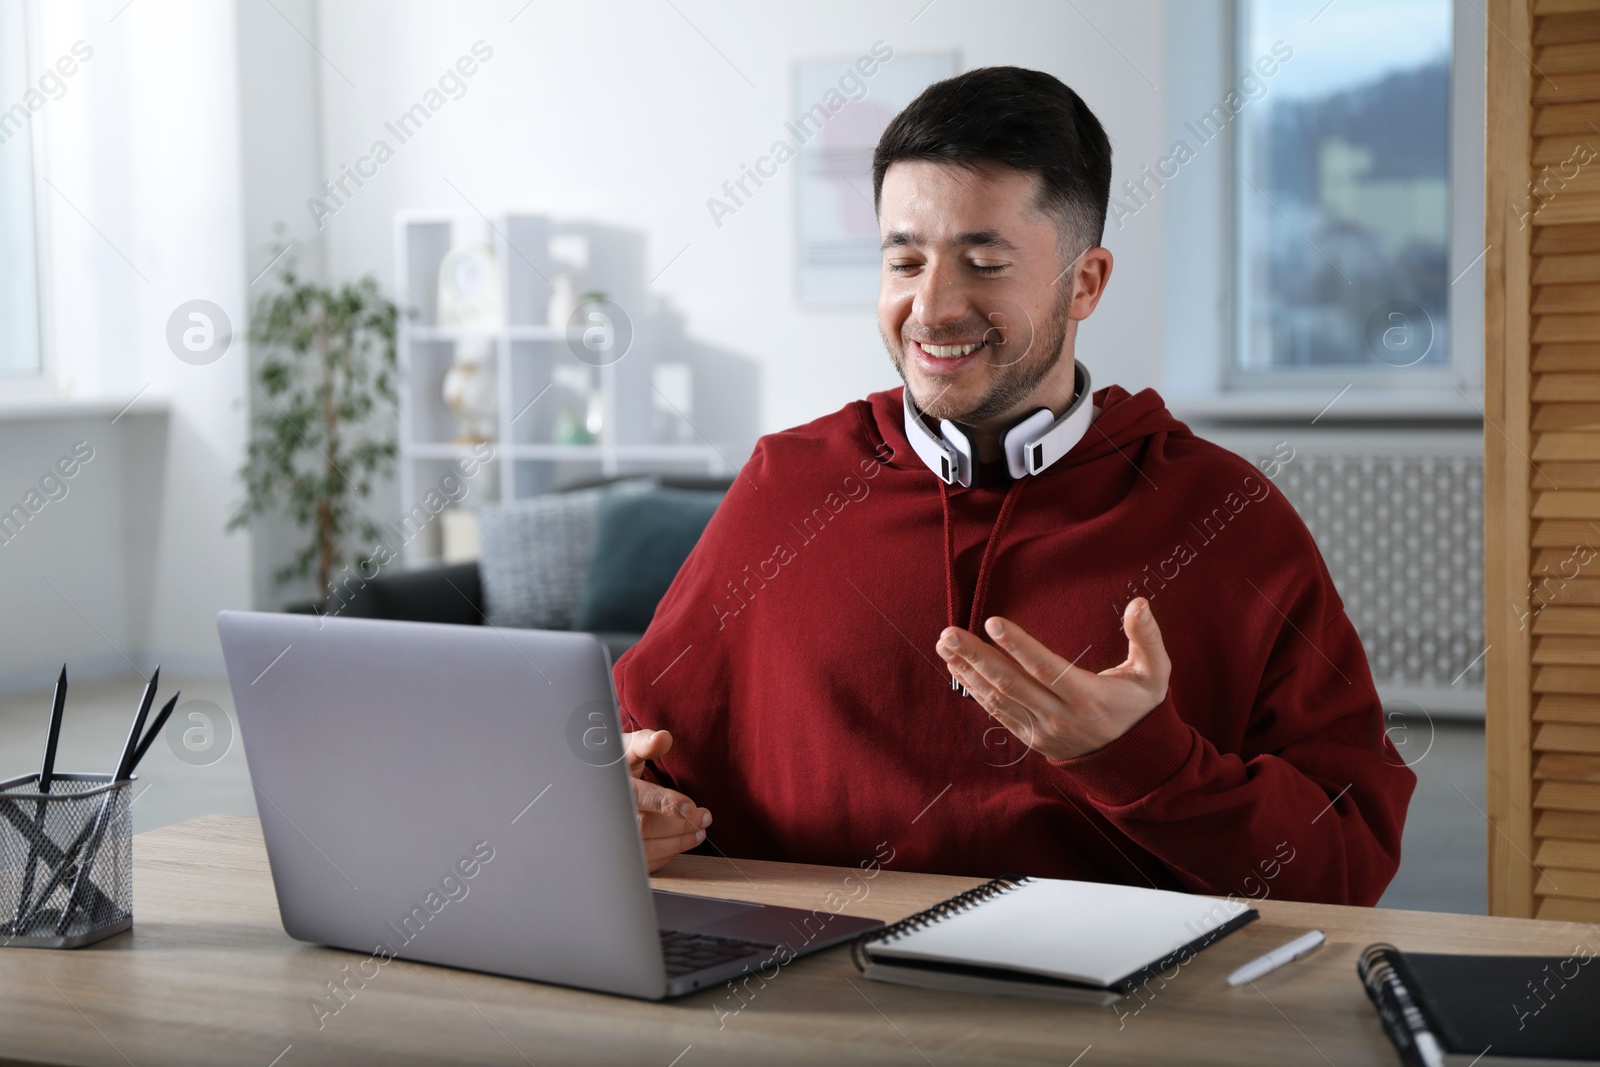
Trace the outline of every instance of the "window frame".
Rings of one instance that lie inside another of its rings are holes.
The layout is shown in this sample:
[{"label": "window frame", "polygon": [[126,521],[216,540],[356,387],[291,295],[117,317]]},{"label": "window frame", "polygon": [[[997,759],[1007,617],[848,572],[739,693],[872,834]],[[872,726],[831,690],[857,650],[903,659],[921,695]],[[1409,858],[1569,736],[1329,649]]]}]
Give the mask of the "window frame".
[{"label": "window frame", "polygon": [[[44,180],[47,149],[45,123],[36,116],[27,123],[28,166],[27,171],[33,240],[33,298],[36,327],[37,359],[33,369],[21,371],[0,371],[0,394],[13,398],[54,395],[58,385],[52,339],[51,305],[49,299],[50,257],[50,231],[48,203],[42,194],[46,191]],[[20,0],[24,63],[24,84],[34,85],[43,68],[42,15],[38,0]]]},{"label": "window frame", "polygon": [[[1240,204],[1257,193],[1242,181],[1243,148],[1237,121],[1228,124],[1215,146],[1204,146],[1169,190],[1166,219],[1167,269],[1167,384],[1170,395],[1193,406],[1214,409],[1291,407],[1340,394],[1346,409],[1370,402],[1397,416],[1410,407],[1425,415],[1477,415],[1481,409],[1483,371],[1484,137],[1483,133],[1486,25],[1471,0],[1452,0],[1449,163],[1448,318],[1452,358],[1442,366],[1423,369],[1359,366],[1243,370],[1241,366],[1245,263],[1239,252]],[[1252,60],[1246,38],[1248,0],[1222,0],[1216,4],[1168,5],[1166,102],[1168,141],[1191,140],[1183,127],[1196,100],[1222,100],[1244,65]],[[1465,55],[1481,61],[1460,62]]]}]

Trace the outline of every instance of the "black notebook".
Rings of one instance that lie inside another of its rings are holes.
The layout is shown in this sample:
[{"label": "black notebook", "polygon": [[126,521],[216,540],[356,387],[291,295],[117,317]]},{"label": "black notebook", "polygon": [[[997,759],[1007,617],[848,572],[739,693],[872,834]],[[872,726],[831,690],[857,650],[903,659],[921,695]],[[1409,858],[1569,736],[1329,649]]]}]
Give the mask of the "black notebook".
[{"label": "black notebook", "polygon": [[1488,956],[1405,953],[1386,943],[1369,946],[1358,962],[1358,973],[1403,1061],[1412,1067],[1465,1067],[1476,1062],[1481,1067],[1569,1067],[1580,1064],[1600,1064],[1600,964],[1584,950],[1567,957]]},{"label": "black notebook", "polygon": [[858,968],[870,979],[961,992],[994,993],[1106,1005],[1134,990],[1153,975],[1189,961],[1194,953],[1259,916],[1239,901],[1121,885],[1024,877],[1001,877],[858,939],[851,952]]}]

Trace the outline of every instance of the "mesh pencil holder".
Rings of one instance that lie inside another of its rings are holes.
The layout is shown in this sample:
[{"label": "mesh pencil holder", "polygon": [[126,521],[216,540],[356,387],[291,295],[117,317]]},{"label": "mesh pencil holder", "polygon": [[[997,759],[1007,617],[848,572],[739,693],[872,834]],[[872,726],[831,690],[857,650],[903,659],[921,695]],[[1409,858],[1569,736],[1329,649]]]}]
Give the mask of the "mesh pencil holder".
[{"label": "mesh pencil holder", "polygon": [[129,787],[133,779],[112,782],[109,774],[55,774],[48,793],[39,792],[37,773],[0,782],[0,947],[76,948],[116,934],[132,927],[132,828]]}]

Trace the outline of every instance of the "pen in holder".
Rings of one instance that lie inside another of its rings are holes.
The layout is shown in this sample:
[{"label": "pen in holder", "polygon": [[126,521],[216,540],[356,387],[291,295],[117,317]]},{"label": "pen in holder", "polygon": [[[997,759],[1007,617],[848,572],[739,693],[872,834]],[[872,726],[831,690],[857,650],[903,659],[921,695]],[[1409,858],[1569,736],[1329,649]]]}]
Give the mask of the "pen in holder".
[{"label": "pen in holder", "polygon": [[114,780],[109,774],[55,774],[49,794],[38,790],[39,775],[31,774],[0,783],[0,947],[76,948],[119,933],[132,926],[132,829],[129,787],[133,779]]},{"label": "pen in holder", "polygon": [[76,948],[132,928],[132,832],[130,787],[134,770],[167,721],[179,697],[175,694],[145,729],[159,679],[158,667],[146,685],[113,774],[55,774],[54,769],[67,688],[66,669],[63,665],[54,693],[41,772],[0,782],[0,947]]}]

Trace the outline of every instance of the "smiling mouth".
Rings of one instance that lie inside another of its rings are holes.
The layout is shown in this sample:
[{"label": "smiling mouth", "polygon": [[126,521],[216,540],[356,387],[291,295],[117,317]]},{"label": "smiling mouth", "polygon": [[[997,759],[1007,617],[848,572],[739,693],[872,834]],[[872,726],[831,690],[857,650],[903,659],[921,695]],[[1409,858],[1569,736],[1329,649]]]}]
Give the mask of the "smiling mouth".
[{"label": "smiling mouth", "polygon": [[928,356],[935,359],[953,360],[963,358],[986,347],[987,341],[981,341],[973,343],[950,345],[936,345],[919,342],[914,342],[921,351]]}]

